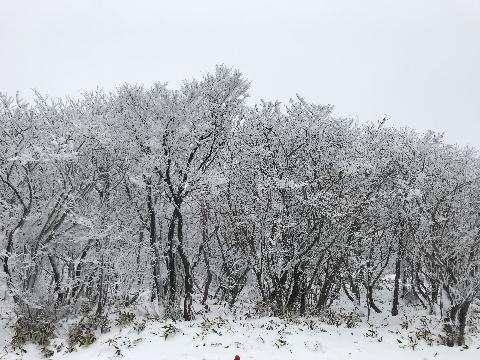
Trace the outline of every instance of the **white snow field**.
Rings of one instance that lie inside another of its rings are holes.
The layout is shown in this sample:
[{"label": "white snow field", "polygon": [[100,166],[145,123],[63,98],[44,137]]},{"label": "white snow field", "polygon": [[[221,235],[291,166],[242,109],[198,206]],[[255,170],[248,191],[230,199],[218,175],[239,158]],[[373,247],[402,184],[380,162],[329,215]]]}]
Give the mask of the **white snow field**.
[{"label": "white snow field", "polygon": [[[404,315],[391,317],[386,308],[381,314],[372,313],[369,322],[361,310],[357,311],[358,317],[345,316],[354,310],[351,303],[340,302],[332,306],[333,310],[321,316],[286,319],[265,316],[254,318],[248,314],[248,305],[237,307],[236,315],[220,306],[213,306],[209,312],[199,311],[195,320],[189,322],[142,318],[139,312],[131,325],[120,327],[115,325],[115,315],[113,315],[111,330],[103,335],[98,329],[95,333],[96,341],[88,346],[76,346],[74,351],[68,353],[67,336],[69,324],[64,324],[56,330],[58,337],[52,341],[50,347],[54,352],[51,359],[81,360],[92,359],[173,360],[177,359],[200,360],[233,360],[237,353],[242,360],[282,360],[297,359],[301,360],[318,359],[338,360],[351,359],[365,360],[384,359],[392,360],[401,359],[448,359],[463,360],[480,358],[480,337],[475,328],[469,328],[468,346],[451,348],[437,344],[438,335],[441,331],[441,323],[438,316],[429,316],[424,310],[411,306],[401,308]],[[1,351],[0,359],[39,359],[44,358],[38,345],[29,344],[20,349],[13,350],[9,343],[12,331],[3,308],[2,313]],[[478,325],[478,307],[474,307],[470,322]],[[144,329],[139,329],[138,324],[145,324]]]}]

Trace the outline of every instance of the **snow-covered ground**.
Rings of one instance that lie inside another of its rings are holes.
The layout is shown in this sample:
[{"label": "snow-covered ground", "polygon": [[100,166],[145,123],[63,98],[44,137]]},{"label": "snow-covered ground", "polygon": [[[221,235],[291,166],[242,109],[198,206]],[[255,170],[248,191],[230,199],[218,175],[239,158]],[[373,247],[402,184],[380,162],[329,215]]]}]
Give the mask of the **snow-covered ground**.
[{"label": "snow-covered ground", "polygon": [[[467,340],[468,348],[451,348],[437,344],[438,336],[441,331],[441,323],[438,316],[428,315],[427,311],[412,305],[402,307],[400,316],[390,317],[388,298],[392,289],[386,286],[379,293],[378,305],[384,310],[379,314],[372,313],[368,321],[364,308],[356,309],[350,301],[341,299],[332,305],[332,310],[320,316],[284,319],[252,313],[252,304],[240,304],[233,312],[220,305],[211,305],[208,312],[198,305],[196,319],[190,322],[155,319],[148,319],[147,312],[137,310],[135,319],[129,325],[122,327],[116,324],[116,314],[111,316],[111,330],[101,335],[100,329],[95,331],[96,342],[88,346],[76,346],[74,351],[68,352],[67,335],[73,321],[60,325],[55,332],[57,336],[48,347],[54,351],[52,359],[78,360],[101,359],[173,360],[177,359],[200,360],[232,360],[237,353],[244,360],[282,360],[297,359],[301,360],[318,359],[338,360],[353,359],[361,360],[432,359],[478,360],[480,356],[480,335],[477,330],[480,319],[480,310],[475,306],[471,311],[471,323],[475,326],[470,329]],[[0,360],[44,358],[38,345],[28,344],[21,349],[12,350],[10,343],[12,333],[11,306],[3,292],[0,304]]]},{"label": "snow-covered ground", "polygon": [[[352,328],[348,328],[343,324],[339,326],[329,325],[317,318],[282,319],[270,317],[251,319],[243,317],[217,317],[201,315],[191,322],[147,321],[144,329],[139,332],[133,325],[122,328],[114,327],[106,334],[96,333],[97,339],[91,346],[77,347],[75,351],[68,353],[65,339],[54,339],[51,348],[56,350],[53,359],[83,360],[88,359],[113,359],[117,358],[147,360],[196,359],[200,360],[233,359],[237,353],[243,360],[264,359],[305,359],[387,359],[391,360],[400,359],[479,359],[480,343],[475,337],[470,337],[470,349],[458,348],[450,348],[435,344],[429,345],[422,338],[415,347],[417,329],[410,327],[405,329],[406,324],[414,322],[422,318],[410,319],[405,322],[405,317],[398,317],[393,321],[391,317],[377,316],[373,318],[370,324],[363,322]],[[4,336],[4,346],[0,359],[38,359],[43,357],[37,345],[26,345],[23,350],[13,351],[8,345]],[[429,321],[428,325],[433,333],[438,331],[434,322]]]}]

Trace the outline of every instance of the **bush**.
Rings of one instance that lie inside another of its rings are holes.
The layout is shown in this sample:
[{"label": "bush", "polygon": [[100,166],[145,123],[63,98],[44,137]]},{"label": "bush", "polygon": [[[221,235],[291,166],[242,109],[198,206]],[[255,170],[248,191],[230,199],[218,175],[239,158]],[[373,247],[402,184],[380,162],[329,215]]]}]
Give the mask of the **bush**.
[{"label": "bush", "polygon": [[222,335],[220,329],[225,326],[226,322],[223,318],[219,317],[215,317],[217,318],[211,320],[207,318],[204,318],[204,319],[200,325],[200,326],[202,330],[202,335],[205,336],[209,333],[212,332],[218,335]]},{"label": "bush", "polygon": [[71,352],[75,350],[75,346],[79,345],[80,346],[87,346],[95,342],[96,338],[94,334],[92,329],[83,323],[79,323],[70,329],[68,337],[69,342],[69,346],[68,351]]},{"label": "bush", "polygon": [[165,340],[169,337],[173,335],[179,331],[178,327],[177,329],[173,324],[168,324],[164,326],[163,325],[164,331],[163,336]]},{"label": "bush", "polygon": [[136,322],[133,322],[133,327],[135,331],[137,331],[138,334],[142,332],[145,329],[146,325],[144,321],[138,322],[134,321]]},{"label": "bush", "polygon": [[41,352],[46,357],[51,357],[54,353],[49,347],[51,338],[53,338],[55,330],[55,326],[52,320],[43,315],[41,315],[35,319],[24,317],[19,317],[13,326],[12,326],[14,333],[12,337],[11,344],[14,349],[21,347],[28,342],[32,342],[41,346]]},{"label": "bush", "polygon": [[353,328],[357,326],[361,321],[361,320],[360,316],[356,313],[352,311],[344,316],[344,318],[345,324],[347,328]]},{"label": "bush", "polygon": [[116,321],[116,323],[118,326],[125,327],[129,325],[133,322],[135,318],[135,314],[128,312],[124,312],[120,311]]},{"label": "bush", "polygon": [[44,347],[48,346],[54,334],[55,328],[54,322],[47,318],[42,316],[41,318],[34,319],[23,317],[19,317],[13,326],[14,334],[11,341],[13,348],[19,348],[28,342],[32,342]]},{"label": "bush", "polygon": [[103,316],[101,317],[82,318],[79,323],[74,325],[70,330],[68,336],[69,346],[67,350],[69,352],[74,351],[76,346],[87,346],[93,343],[96,339],[94,331],[99,329],[102,334],[107,333],[110,329],[109,321],[107,316]]},{"label": "bush", "polygon": [[333,325],[337,327],[341,326],[343,324],[348,328],[352,328],[356,327],[361,320],[359,315],[352,311],[348,313],[345,313],[341,311],[336,311],[329,309],[325,311],[320,315],[321,321],[322,321],[329,325]]},{"label": "bush", "polygon": [[[428,320],[426,317],[422,317],[420,320],[421,325],[416,329],[408,334],[408,345],[412,350],[416,350],[417,346],[422,342],[426,343],[429,346],[433,346],[435,341],[435,337],[430,328]],[[409,327],[406,325],[402,325],[402,328],[406,329]],[[409,323],[406,319],[404,323]]]}]

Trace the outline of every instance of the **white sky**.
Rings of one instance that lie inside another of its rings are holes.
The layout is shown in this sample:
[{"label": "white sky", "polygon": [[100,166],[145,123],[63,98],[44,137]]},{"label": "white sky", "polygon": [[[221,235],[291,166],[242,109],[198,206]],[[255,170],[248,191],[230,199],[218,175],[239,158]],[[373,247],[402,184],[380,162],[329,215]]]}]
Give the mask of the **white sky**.
[{"label": "white sky", "polygon": [[446,132],[447,141],[480,146],[480,0],[382,0],[250,1],[194,1],[46,0],[0,0],[0,91],[13,95],[18,89],[24,98],[31,98],[33,87],[52,96],[75,95],[98,86],[110,91],[123,82],[150,84],[156,81],[167,82],[174,88],[184,78],[197,77],[222,63],[240,69],[252,82],[251,94],[254,99],[277,99],[285,101],[299,93],[311,102],[335,105],[337,115],[358,116],[361,121],[376,120],[387,114],[393,124]]}]

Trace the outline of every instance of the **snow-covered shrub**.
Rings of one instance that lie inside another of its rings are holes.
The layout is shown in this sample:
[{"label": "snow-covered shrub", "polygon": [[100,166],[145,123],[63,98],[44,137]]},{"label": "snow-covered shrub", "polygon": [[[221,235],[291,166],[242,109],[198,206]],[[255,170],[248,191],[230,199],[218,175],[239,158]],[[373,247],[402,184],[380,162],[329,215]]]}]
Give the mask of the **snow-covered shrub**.
[{"label": "snow-covered shrub", "polygon": [[13,349],[21,348],[28,343],[33,343],[39,345],[42,354],[46,357],[51,357],[54,353],[50,348],[50,343],[55,334],[56,325],[54,320],[50,317],[38,315],[35,318],[19,317],[13,326],[13,333],[11,343]]},{"label": "snow-covered shrub", "polygon": [[118,326],[125,327],[131,324],[134,320],[136,316],[133,313],[124,311],[120,311],[118,314],[116,321],[116,323]]}]

